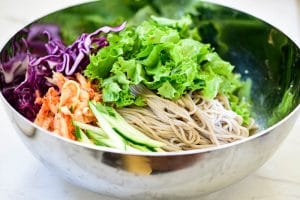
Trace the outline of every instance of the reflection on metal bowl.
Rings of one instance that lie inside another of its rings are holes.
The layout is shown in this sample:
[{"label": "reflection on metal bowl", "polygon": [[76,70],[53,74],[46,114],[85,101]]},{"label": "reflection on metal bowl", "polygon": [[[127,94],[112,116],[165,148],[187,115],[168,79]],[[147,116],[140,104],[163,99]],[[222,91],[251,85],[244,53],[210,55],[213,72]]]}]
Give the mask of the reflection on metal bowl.
[{"label": "reflection on metal bowl", "polygon": [[[10,106],[4,97],[0,95],[21,139],[32,153],[46,166],[68,181],[77,185],[102,194],[127,199],[177,199],[204,195],[221,189],[240,180],[261,166],[268,160],[288,134],[299,113],[300,73],[300,50],[290,39],[277,29],[254,17],[232,9],[213,4],[199,2],[196,7],[200,15],[194,16],[203,19],[198,29],[202,34],[204,42],[211,43],[222,57],[237,66],[237,71],[245,77],[249,77],[253,80],[252,97],[254,114],[261,127],[261,131],[246,139],[223,146],[182,152],[158,153],[141,153],[131,154],[95,146],[91,146],[68,140],[44,130],[38,127],[26,119]],[[293,83],[292,91],[296,99],[291,107],[290,112],[275,119],[273,114],[277,108],[285,92],[290,88]],[[107,5],[120,3],[119,0],[103,1],[83,4],[70,9],[75,11],[81,8],[88,7],[107,8]],[[173,4],[179,3],[176,9],[185,9],[185,1],[172,1]],[[2,51],[10,47],[8,43]],[[56,12],[62,14],[65,10]],[[124,2],[120,5],[125,6]]]}]

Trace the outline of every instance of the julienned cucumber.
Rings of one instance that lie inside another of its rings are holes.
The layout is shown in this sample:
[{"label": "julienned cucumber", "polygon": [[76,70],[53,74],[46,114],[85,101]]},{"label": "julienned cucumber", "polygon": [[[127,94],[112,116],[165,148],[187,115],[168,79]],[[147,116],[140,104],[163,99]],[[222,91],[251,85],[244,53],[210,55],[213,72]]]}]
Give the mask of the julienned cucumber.
[{"label": "julienned cucumber", "polygon": [[81,143],[93,144],[90,140],[81,129],[77,126],[75,126],[75,135],[78,141],[83,142]]},{"label": "julienned cucumber", "polygon": [[87,130],[86,133],[86,134],[95,145],[102,146],[112,147],[114,146],[110,139],[106,137],[106,138],[91,130]]},{"label": "julienned cucumber", "polygon": [[155,152],[154,148],[150,148],[146,146],[142,145],[135,144],[131,142],[128,141],[127,144],[127,150],[129,151],[131,148],[134,152],[135,149],[135,151],[139,151],[140,153],[140,151],[145,152]]},{"label": "julienned cucumber", "polygon": [[100,124],[101,124],[101,127],[111,140],[112,144],[111,144],[113,148],[119,149],[122,150],[126,150],[126,145],[124,140],[119,134],[114,131],[110,124],[109,124],[101,113],[102,112],[99,112],[95,104],[96,103],[94,103],[90,101],[89,104],[89,106],[91,110]]},{"label": "julienned cucumber", "polygon": [[[113,144],[109,138],[105,138],[100,135],[97,133],[87,129],[86,134],[91,141],[96,145],[100,146],[113,147]],[[126,151],[131,152],[139,152],[141,151],[146,152],[150,152],[154,150],[148,148],[145,146],[143,146],[131,143],[127,141],[126,142]]]},{"label": "julienned cucumber", "polygon": [[118,113],[111,107],[105,106],[100,103],[89,102],[90,106],[91,107],[94,114],[99,121],[100,124],[104,131],[106,132],[104,128],[105,124],[110,126],[113,132],[136,144],[153,148],[159,148],[163,146],[164,144],[160,142],[154,140],[148,137],[139,131],[128,124],[122,116]]},{"label": "julienned cucumber", "polygon": [[82,129],[88,131],[88,130],[93,131],[93,132],[98,134],[102,136],[103,137],[104,137],[108,138],[107,134],[99,127],[94,126],[80,122],[76,121],[72,121],[72,122],[75,127],[77,126]]}]

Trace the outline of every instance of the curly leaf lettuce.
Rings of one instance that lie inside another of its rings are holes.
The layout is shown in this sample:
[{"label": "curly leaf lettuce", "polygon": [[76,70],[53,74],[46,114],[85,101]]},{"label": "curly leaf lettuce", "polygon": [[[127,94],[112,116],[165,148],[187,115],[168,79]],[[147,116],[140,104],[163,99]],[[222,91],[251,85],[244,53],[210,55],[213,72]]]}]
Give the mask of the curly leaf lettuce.
[{"label": "curly leaf lettuce", "polygon": [[123,31],[119,33],[111,33],[107,38],[109,45],[90,57],[91,61],[85,71],[85,75],[91,79],[95,79],[99,80],[103,89],[103,98],[104,102],[108,102],[115,103],[117,107],[121,107],[141,103],[140,97],[134,96],[130,91],[130,85],[143,84],[163,97],[174,100],[179,98],[189,91],[200,90],[204,99],[213,99],[220,93],[230,97],[233,110],[238,112],[244,119],[246,124],[250,116],[249,101],[238,98],[238,94],[241,89],[245,87],[245,83],[240,80],[240,76],[233,73],[234,66],[222,59],[209,44],[204,44],[194,38],[200,38],[200,36],[195,36],[195,32],[191,25],[191,20],[188,16],[178,20],[156,17],[152,17],[151,20],[145,21],[140,25],[136,27],[128,27]]}]

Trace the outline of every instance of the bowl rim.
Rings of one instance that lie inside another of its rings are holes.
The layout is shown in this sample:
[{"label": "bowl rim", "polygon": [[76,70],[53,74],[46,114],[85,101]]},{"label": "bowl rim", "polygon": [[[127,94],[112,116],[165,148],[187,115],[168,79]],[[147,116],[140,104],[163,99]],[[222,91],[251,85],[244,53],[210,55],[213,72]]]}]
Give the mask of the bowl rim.
[{"label": "bowl rim", "polygon": [[[299,111],[300,114],[300,103],[287,115],[282,119],[277,122],[271,126],[252,135],[246,138],[226,144],[218,146],[209,147],[201,149],[195,149],[183,151],[169,152],[125,152],[127,151],[112,148],[90,144],[88,144],[66,138],[55,133],[47,130],[39,126],[25,117],[21,114],[13,107],[10,104],[3,95],[0,90],[0,98],[3,103],[3,107],[7,107],[13,112],[12,116],[16,115],[21,118],[32,127],[39,130],[42,134],[46,134],[51,137],[55,139],[61,140],[67,143],[84,148],[88,150],[92,150],[125,155],[144,156],[158,157],[165,156],[179,156],[206,153],[223,149],[225,149],[242,144],[260,137],[269,133],[276,128],[280,126],[288,120]],[[205,1],[197,0],[205,4],[210,4],[222,7],[248,15],[278,30],[285,36],[300,50],[300,43],[299,45],[287,34],[279,28],[272,25],[259,17],[257,17],[243,10],[240,10],[231,6],[226,5],[223,3],[210,2],[209,0],[203,0]],[[96,1],[90,0],[84,2],[67,5],[63,7],[50,12],[37,18],[26,24],[23,28],[33,23],[42,18],[54,13],[59,12],[63,10],[68,8],[80,6],[86,4],[93,3]],[[17,32],[15,32],[7,36],[9,38],[9,42]],[[0,52],[3,50],[7,43],[0,47]]]}]

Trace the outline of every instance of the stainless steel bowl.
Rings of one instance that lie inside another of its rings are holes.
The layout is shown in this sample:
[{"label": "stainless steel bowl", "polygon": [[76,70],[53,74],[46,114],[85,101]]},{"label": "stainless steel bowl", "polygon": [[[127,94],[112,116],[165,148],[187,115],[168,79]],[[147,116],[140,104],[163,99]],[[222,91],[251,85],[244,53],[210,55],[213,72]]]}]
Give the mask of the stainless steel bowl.
[{"label": "stainless steel bowl", "polygon": [[[287,135],[295,122],[300,110],[299,102],[300,84],[300,49],[284,34],[270,25],[256,18],[233,9],[213,4],[200,2],[197,7],[198,14],[192,17],[202,18],[198,29],[201,33],[204,41],[212,44],[223,58],[228,60],[237,66],[237,70],[245,77],[249,77],[253,80],[252,97],[254,114],[261,127],[261,131],[247,139],[218,147],[183,152],[161,153],[141,153],[131,154],[96,146],[91,146],[68,140],[38,127],[26,119],[13,108],[0,93],[0,97],[4,103],[6,110],[20,137],[29,150],[47,167],[71,183],[105,195],[128,199],[177,199],[204,195],[221,189],[240,180],[263,165],[277,149]],[[119,0],[103,1],[80,5],[69,9],[56,12],[52,16],[64,13],[73,13],[75,16],[79,9],[96,8],[100,10],[114,5],[127,6],[134,11],[140,4],[123,3]],[[295,94],[295,98],[288,112],[278,115],[278,109],[284,94],[289,88]],[[166,3],[177,4],[176,8],[179,14],[188,7],[186,1],[166,1]],[[50,21],[56,18],[47,16],[38,21]],[[3,48],[2,52],[11,48],[9,43]],[[162,15],[175,14],[162,11]]]}]

